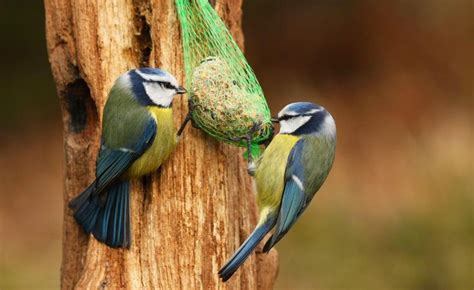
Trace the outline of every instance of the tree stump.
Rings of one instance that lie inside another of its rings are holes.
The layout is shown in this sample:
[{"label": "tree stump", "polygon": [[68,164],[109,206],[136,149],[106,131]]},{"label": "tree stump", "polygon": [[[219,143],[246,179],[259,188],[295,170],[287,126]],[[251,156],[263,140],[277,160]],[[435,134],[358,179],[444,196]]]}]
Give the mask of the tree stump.
[{"label": "tree stump", "polygon": [[[218,280],[218,270],[253,229],[257,218],[255,201],[251,179],[247,175],[241,149],[217,142],[196,129],[187,128],[176,150],[157,173],[132,182],[131,203],[132,243],[130,249],[111,249],[85,234],[76,223],[66,203],[83,190],[95,177],[95,165],[100,136],[102,112],[109,89],[120,74],[134,67],[148,66],[164,68],[177,77],[183,84],[183,59],[179,24],[173,0],[45,0],[47,39],[49,56],[60,102],[63,121],[65,158],[64,173],[64,210],[63,257],[61,269],[61,289],[271,289],[276,278],[277,266],[276,251],[268,255],[253,254],[229,282],[223,283]],[[241,15],[242,0],[216,0],[215,7],[230,29],[238,43],[242,46]],[[176,97],[174,104],[176,126],[182,121],[187,111],[186,100]]]}]

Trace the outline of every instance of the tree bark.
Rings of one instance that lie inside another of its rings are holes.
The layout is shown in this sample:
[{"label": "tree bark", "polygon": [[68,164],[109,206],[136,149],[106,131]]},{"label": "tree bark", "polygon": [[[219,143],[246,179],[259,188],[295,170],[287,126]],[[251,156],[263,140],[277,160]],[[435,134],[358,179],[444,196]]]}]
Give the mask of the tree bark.
[{"label": "tree bark", "polygon": [[[108,92],[116,78],[129,69],[141,66],[160,67],[166,69],[183,82],[183,63],[180,30],[173,0],[45,0],[47,39],[49,56],[61,106],[64,128],[65,167],[64,172],[64,214],[63,255],[61,270],[61,289],[271,289],[276,278],[277,266],[276,252],[266,255],[252,255],[231,280],[224,284],[218,280],[217,271],[253,229],[257,218],[255,200],[251,180],[247,175],[241,149],[217,142],[194,128],[187,128],[176,150],[157,173],[132,182],[131,205],[132,243],[130,249],[112,249],[84,234],[75,221],[67,204],[70,199],[82,191],[95,177],[95,161],[99,143],[102,112]],[[241,27],[241,0],[219,0],[214,4],[240,45],[244,45]],[[173,105],[176,125],[182,121],[187,110],[186,101],[178,98]]]}]

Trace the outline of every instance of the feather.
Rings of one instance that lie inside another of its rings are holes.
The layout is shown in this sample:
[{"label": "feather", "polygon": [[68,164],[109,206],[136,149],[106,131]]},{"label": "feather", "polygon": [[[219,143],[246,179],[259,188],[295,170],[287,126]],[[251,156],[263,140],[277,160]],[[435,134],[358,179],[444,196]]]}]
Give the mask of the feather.
[{"label": "feather", "polygon": [[304,169],[301,158],[304,147],[304,139],[300,139],[295,145],[289,155],[287,167],[285,174],[285,187],[283,193],[279,212],[275,228],[275,231],[270,239],[265,244],[263,250],[265,253],[269,252],[274,245],[286,234],[296,221],[306,204],[306,196],[304,186]]},{"label": "feather", "polygon": [[114,248],[119,247],[130,247],[130,227],[128,223],[130,219],[129,216],[129,181],[122,181],[116,183],[107,190],[107,199],[104,206],[101,206],[95,226],[91,231],[96,239]]},{"label": "feather", "polygon": [[259,243],[271,229],[275,223],[275,218],[269,215],[266,222],[256,227],[256,228],[244,242],[240,247],[229,260],[221,269],[218,273],[220,278],[225,282],[231,277],[234,273],[243,263],[253,251]]},{"label": "feather", "polygon": [[151,116],[143,127],[142,137],[130,146],[126,146],[114,149],[109,148],[103,141],[99,154],[96,170],[96,179],[87,189],[72,200],[68,205],[73,209],[75,218],[79,225],[83,228],[86,233],[93,233],[96,238],[101,241],[112,247],[127,247],[130,245],[129,190],[129,185],[128,181],[120,179],[132,164],[136,160],[152,145],[156,132],[156,122]]}]

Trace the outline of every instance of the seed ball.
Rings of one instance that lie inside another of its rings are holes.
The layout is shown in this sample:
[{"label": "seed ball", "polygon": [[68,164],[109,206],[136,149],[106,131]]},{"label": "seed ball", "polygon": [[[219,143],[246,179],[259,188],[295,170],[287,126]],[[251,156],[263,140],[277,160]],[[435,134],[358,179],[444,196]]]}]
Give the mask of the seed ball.
[{"label": "seed ball", "polygon": [[245,137],[255,124],[263,125],[253,135],[254,140],[264,134],[268,136],[268,130],[271,130],[271,125],[264,117],[262,112],[266,109],[261,107],[261,96],[250,93],[241,87],[240,84],[245,84],[236,80],[236,74],[233,74],[227,62],[217,57],[209,57],[202,60],[199,66],[194,69],[192,77],[192,90],[191,103],[193,107],[193,120],[206,132],[218,138],[233,143],[239,143],[234,140]]}]

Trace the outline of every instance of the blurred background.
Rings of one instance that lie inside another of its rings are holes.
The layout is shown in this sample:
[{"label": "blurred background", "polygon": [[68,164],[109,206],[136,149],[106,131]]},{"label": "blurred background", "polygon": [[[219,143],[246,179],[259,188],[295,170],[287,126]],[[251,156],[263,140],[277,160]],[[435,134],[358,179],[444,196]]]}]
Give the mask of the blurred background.
[{"label": "blurred background", "polygon": [[[291,232],[279,245],[280,269],[276,289],[472,289],[474,285],[474,244],[473,139],[472,130],[474,63],[474,33],[472,0],[416,0],[378,1],[374,0],[245,0],[243,21],[247,56],[265,90],[272,111],[276,112],[290,101],[309,100],[324,105],[335,117],[338,128],[337,158],[331,174],[316,199]],[[2,37],[0,79],[0,226],[0,289],[54,289],[59,287],[62,207],[62,142],[59,106],[46,55],[42,1],[0,1],[0,29]]]}]

